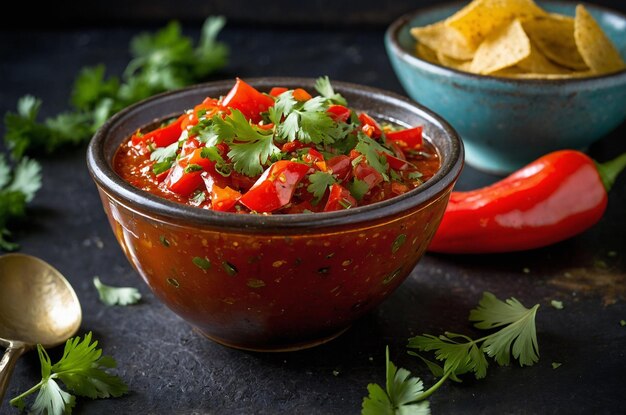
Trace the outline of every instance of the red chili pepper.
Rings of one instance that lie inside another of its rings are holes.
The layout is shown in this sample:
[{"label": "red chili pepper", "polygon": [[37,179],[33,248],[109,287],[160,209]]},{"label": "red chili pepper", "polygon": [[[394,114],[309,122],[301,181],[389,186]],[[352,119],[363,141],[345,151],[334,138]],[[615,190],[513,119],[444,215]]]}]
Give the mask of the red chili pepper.
[{"label": "red chili pepper", "polygon": [[350,157],[343,155],[337,155],[330,159],[327,163],[327,169],[336,177],[338,181],[343,182],[349,180],[352,176],[352,166]]},{"label": "red chili pepper", "polygon": [[270,107],[274,105],[274,99],[267,95],[263,94],[242,80],[237,78],[236,83],[223,100],[222,107],[237,109],[242,112],[245,117],[256,123],[262,120],[261,113],[267,111]]},{"label": "red chili pepper", "polygon": [[[214,169],[215,163],[206,158],[201,157],[202,149],[197,148],[187,156],[178,160],[170,170],[170,172],[166,178],[165,183],[168,189],[183,196],[187,196],[199,188],[202,183],[202,179],[201,175],[202,171],[208,171],[213,174],[217,174]],[[200,166],[200,170],[187,171],[189,166]]]},{"label": "red chili pepper", "polygon": [[282,87],[273,87],[268,94],[274,97],[277,97],[288,90],[288,88]]},{"label": "red chili pepper", "polygon": [[274,163],[264,172],[251,189],[240,198],[240,202],[251,210],[258,212],[270,212],[278,209],[289,203],[296,186],[306,174],[310,168],[308,165],[290,161],[282,160]]},{"label": "red chili pepper", "polygon": [[311,99],[312,97],[307,91],[301,88],[296,88],[293,92],[293,96],[295,100],[301,102],[305,102]]},{"label": "red chili pepper", "polygon": [[241,197],[241,193],[224,184],[217,180],[215,176],[212,175],[208,172],[203,172],[201,176],[209,193],[211,202],[211,209],[218,211],[230,211]]},{"label": "red chili pepper", "polygon": [[504,179],[488,187],[468,192],[453,192],[439,228],[428,249],[433,252],[450,253],[489,253],[519,251],[543,247],[569,238],[587,229],[600,220],[606,208],[608,191],[618,175],[626,166],[626,153],[609,163],[597,164],[581,152],[570,150],[561,150],[544,156]]},{"label": "red chili pepper", "polygon": [[386,133],[386,138],[390,141],[397,144],[403,149],[415,149],[420,148],[423,144],[423,134],[422,136],[423,129],[422,125],[417,127],[409,128],[402,130],[390,132]]}]

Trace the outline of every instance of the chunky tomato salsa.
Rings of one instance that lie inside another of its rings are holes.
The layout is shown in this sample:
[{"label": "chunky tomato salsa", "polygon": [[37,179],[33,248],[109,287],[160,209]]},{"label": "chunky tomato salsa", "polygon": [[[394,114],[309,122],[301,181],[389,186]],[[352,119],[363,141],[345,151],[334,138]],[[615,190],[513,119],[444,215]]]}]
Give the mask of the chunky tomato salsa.
[{"label": "chunky tomato salsa", "polygon": [[430,143],[422,138],[422,126],[403,129],[381,124],[367,114],[350,108],[344,97],[334,91],[327,76],[317,80],[315,85],[318,95],[314,96],[304,89],[273,88],[267,93],[262,93],[239,78],[226,97],[208,98],[170,122],[149,131],[138,131],[122,144],[114,159],[114,168],[121,177],[135,187],[177,202],[212,210],[237,213],[307,213],[348,209],[388,199],[417,187],[430,178],[439,168],[439,157]]}]

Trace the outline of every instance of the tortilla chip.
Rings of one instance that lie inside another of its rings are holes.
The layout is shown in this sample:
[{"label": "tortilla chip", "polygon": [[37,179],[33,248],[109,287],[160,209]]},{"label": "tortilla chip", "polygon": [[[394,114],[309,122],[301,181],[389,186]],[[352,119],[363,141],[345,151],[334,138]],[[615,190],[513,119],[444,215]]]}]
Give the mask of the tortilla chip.
[{"label": "tortilla chip", "polygon": [[548,58],[542,54],[532,40],[530,42],[531,47],[529,56],[517,63],[517,66],[526,72],[534,74],[565,74],[573,72],[561,66],[553,64]]},{"label": "tortilla chip", "polygon": [[516,19],[490,34],[480,45],[475,55],[471,65],[471,71],[480,74],[489,74],[508,67],[514,66],[530,55],[531,50],[530,41],[524,31],[520,20]]},{"label": "tortilla chip", "polygon": [[585,62],[592,71],[598,74],[603,74],[615,72],[626,69],[626,65],[616,48],[602,30],[595,20],[581,4],[576,7],[576,12],[574,36],[580,54]]},{"label": "tortilla chip", "polygon": [[[499,76],[518,79],[535,79],[558,80],[562,80],[576,78],[590,77],[596,75],[591,71],[579,71],[575,72],[570,72],[566,74],[551,74],[529,73],[517,73],[519,74],[512,73],[504,74]],[[493,76],[497,76],[494,72]]]},{"label": "tortilla chip", "polygon": [[445,20],[447,26],[458,30],[465,38],[470,47],[477,47],[495,29],[516,18],[523,20],[534,17],[547,15],[547,13],[536,5],[533,0],[475,0],[452,16]]},{"label": "tortilla chip", "polygon": [[418,57],[422,59],[431,63],[438,64],[440,64],[436,52],[427,46],[421,43],[418,43],[416,47],[416,52]]},{"label": "tortilla chip", "polygon": [[472,60],[463,60],[455,59],[444,54],[440,52],[437,52],[437,57],[441,65],[451,68],[463,71],[470,71],[471,64]]},{"label": "tortilla chip", "polygon": [[433,50],[440,51],[445,54],[456,59],[465,60],[472,59],[475,52],[475,48],[469,46],[465,39],[456,29],[448,27],[442,21],[434,24],[423,27],[411,28],[411,34],[417,39],[419,43],[423,44]]},{"label": "tortilla chip", "polygon": [[523,27],[530,38],[536,45],[539,50],[549,59],[558,64],[574,70],[581,70],[588,69],[587,65],[580,54],[574,36],[574,19],[566,16],[552,14],[548,16],[534,19],[523,22]]}]

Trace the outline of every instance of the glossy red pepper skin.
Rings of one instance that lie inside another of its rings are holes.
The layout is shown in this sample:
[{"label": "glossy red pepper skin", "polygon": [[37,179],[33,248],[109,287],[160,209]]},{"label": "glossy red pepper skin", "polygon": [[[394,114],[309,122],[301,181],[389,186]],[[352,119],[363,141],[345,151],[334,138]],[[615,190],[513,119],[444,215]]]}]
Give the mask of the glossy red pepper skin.
[{"label": "glossy red pepper skin", "polygon": [[587,229],[600,220],[607,206],[607,192],[594,161],[582,153],[570,149],[551,153],[540,158],[506,178],[488,187],[468,192],[453,192],[439,228],[428,249],[433,252],[448,253],[493,253],[519,251],[543,247],[569,238]]},{"label": "glossy red pepper skin", "polygon": [[261,113],[267,111],[270,107],[274,105],[274,99],[267,95],[263,94],[242,80],[237,78],[236,83],[221,103],[223,107],[236,109],[242,112],[245,117],[257,124],[262,118]]},{"label": "glossy red pepper skin", "polygon": [[145,134],[141,136],[133,135],[132,140],[133,145],[137,145],[142,142],[153,142],[158,147],[165,147],[175,142],[180,138],[182,131],[181,124],[188,115],[184,114],[179,117],[179,118],[168,125]]}]

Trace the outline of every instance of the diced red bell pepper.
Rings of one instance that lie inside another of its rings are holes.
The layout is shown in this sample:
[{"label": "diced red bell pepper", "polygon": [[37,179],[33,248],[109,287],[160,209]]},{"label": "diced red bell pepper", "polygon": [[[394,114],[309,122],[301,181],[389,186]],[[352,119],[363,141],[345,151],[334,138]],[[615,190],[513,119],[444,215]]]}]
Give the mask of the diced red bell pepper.
[{"label": "diced red bell pepper", "polygon": [[329,171],[336,177],[338,181],[343,182],[349,180],[352,176],[352,169],[351,160],[349,156],[343,155],[339,155],[332,158],[326,163]]},{"label": "diced red bell pepper", "polygon": [[252,188],[241,197],[240,202],[251,210],[258,212],[271,212],[280,208],[289,203],[296,187],[309,170],[309,166],[305,164],[290,161],[282,160],[276,162],[269,167],[257,181]]},{"label": "diced red bell pepper", "polygon": [[230,211],[241,197],[241,193],[222,183],[223,180],[219,181],[212,175],[208,172],[203,172],[201,176],[209,193],[211,202],[211,209],[218,211]]},{"label": "diced red bell pepper", "polygon": [[301,102],[305,102],[311,99],[312,97],[307,91],[301,88],[296,88],[293,92],[293,96],[295,100]]},{"label": "diced red bell pepper", "polygon": [[359,119],[362,124],[362,131],[371,138],[376,139],[380,138],[382,135],[382,130],[379,124],[371,117],[367,114],[363,112],[359,114]]},{"label": "diced red bell pepper", "polygon": [[403,194],[409,191],[410,190],[408,186],[402,183],[396,182],[395,181],[391,183],[391,192],[397,195]]},{"label": "diced red bell pepper", "polygon": [[327,112],[334,121],[339,122],[345,122],[349,119],[351,114],[351,110],[343,105],[331,105],[327,110]]},{"label": "diced red bell pepper", "polygon": [[198,140],[192,137],[189,137],[183,144],[180,154],[180,158],[186,157],[187,156],[200,147],[200,144]]},{"label": "diced red bell pepper", "polygon": [[[183,196],[188,196],[202,185],[202,179],[201,175],[202,171],[208,171],[214,174],[217,174],[214,169],[215,163],[208,159],[200,157],[202,149],[198,148],[186,157],[179,159],[170,170],[169,174],[165,180],[166,187],[172,191]],[[189,165],[198,165],[202,167],[202,170],[184,172]]]},{"label": "diced red bell pepper", "polygon": [[262,121],[261,113],[267,111],[270,107],[274,105],[274,99],[267,95],[263,94],[242,80],[238,78],[234,86],[222,101],[222,106],[228,108],[233,108],[241,111],[244,116],[255,123]]},{"label": "diced red bell pepper", "polygon": [[191,126],[196,126],[199,120],[198,115],[199,111],[205,111],[204,117],[210,117],[220,110],[217,99],[210,98],[206,98],[201,104],[195,106],[191,114],[187,114],[187,115],[182,122],[181,128],[184,130]]},{"label": "diced red bell pepper", "polygon": [[423,144],[423,129],[424,128],[421,126],[410,128],[402,130],[390,132],[385,135],[388,140],[397,144],[403,149],[415,149],[420,148]]},{"label": "diced red bell pepper", "polygon": [[304,162],[313,164],[315,166],[321,171],[327,171],[327,166],[323,156],[321,153],[313,148],[310,148],[307,154],[305,154],[302,158]]},{"label": "diced red bell pepper", "polygon": [[347,209],[357,206],[357,201],[351,194],[349,190],[340,185],[335,183],[331,185],[329,197],[324,209],[325,212],[332,211]]},{"label": "diced red bell pepper", "polygon": [[282,87],[273,87],[268,94],[274,97],[277,97],[288,90],[288,88]]},{"label": "diced red bell pepper", "polygon": [[173,143],[179,139],[182,131],[181,125],[187,114],[183,114],[176,120],[168,125],[150,132],[141,136],[136,134],[132,136],[132,144],[137,145],[142,142],[153,142],[158,147],[165,147]]},{"label": "diced red bell pepper", "polygon": [[358,179],[365,182],[368,186],[369,189],[371,189],[384,181],[383,176],[375,168],[363,162],[358,164],[354,168],[354,176]]},{"label": "diced red bell pepper", "polygon": [[384,155],[390,167],[395,170],[405,170],[409,165],[409,163],[405,160],[403,160],[390,154],[386,152],[383,152]]},{"label": "diced red bell pepper", "polygon": [[300,141],[291,141],[293,142],[288,142],[283,145],[281,149],[282,153],[287,153],[295,151],[302,148],[306,147],[306,145]]}]

